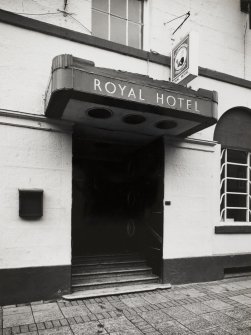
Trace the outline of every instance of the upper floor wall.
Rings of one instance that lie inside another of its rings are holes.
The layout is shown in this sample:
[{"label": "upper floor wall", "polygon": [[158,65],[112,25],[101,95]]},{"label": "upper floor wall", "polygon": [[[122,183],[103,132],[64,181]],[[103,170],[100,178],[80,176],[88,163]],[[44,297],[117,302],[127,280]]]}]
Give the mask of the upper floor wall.
[{"label": "upper floor wall", "polygon": [[[248,15],[240,11],[240,0],[209,0],[205,1],[199,0],[178,0],[174,1],[168,0],[144,0],[143,20],[144,24],[143,31],[143,50],[154,51],[169,56],[172,46],[178,42],[189,31],[194,30],[198,32],[200,37],[199,52],[199,65],[203,67],[251,80],[251,31],[248,25]],[[39,1],[25,0],[0,0],[0,9],[2,9],[20,14],[32,18],[76,31],[85,34],[92,35],[92,0],[56,0],[52,1],[48,0]],[[171,21],[189,11],[191,15],[177,32],[173,35],[176,28],[182,23],[184,17]]]},{"label": "upper floor wall", "polygon": [[[148,61],[148,54],[144,52],[144,57],[135,57],[108,49],[103,49],[94,45],[88,45],[81,41],[81,36],[87,37],[90,35],[78,34],[80,42],[70,40],[70,36],[60,38],[49,33],[42,33],[29,29],[23,29],[10,24],[0,23],[1,37],[0,51],[1,73],[0,88],[1,92],[0,101],[0,109],[40,115],[44,115],[44,96],[48,83],[52,61],[55,56],[62,54],[71,54],[77,57],[92,60],[96,66],[131,72],[146,75],[158,80],[169,80],[170,70],[166,62],[167,58],[163,57],[161,63]],[[78,30],[84,33],[85,28],[79,22],[72,19],[74,13],[74,18],[83,13],[86,18],[86,27],[91,28],[91,2],[87,0],[68,0],[66,10],[72,13],[72,17],[57,11],[57,9],[64,10],[64,1],[30,0],[23,1],[17,0],[0,0],[0,8],[17,13],[36,14],[46,14],[30,16],[28,17],[44,21],[73,30]],[[234,84],[224,78],[220,80],[201,74],[188,85],[196,90],[200,88],[218,91],[219,96],[218,113],[219,117],[229,109],[238,106],[251,107],[251,82],[235,79]],[[163,25],[164,15],[159,9],[172,1],[150,0],[144,0],[145,10],[144,16],[150,16],[145,21],[144,45],[146,49],[162,48],[168,56],[172,43],[171,34],[176,27],[178,20],[171,22],[173,28]],[[200,47],[200,53],[206,53],[205,59],[200,57],[200,66],[207,66],[212,70],[217,70],[242,78],[241,73],[244,57],[239,56],[239,62],[235,61],[229,51],[229,61],[220,66],[219,60],[222,55],[221,51],[213,53],[211,57],[207,57],[207,52],[210,53],[209,42],[204,48]],[[241,25],[241,18],[247,20],[247,15],[240,12],[239,5],[239,0],[227,0],[226,10],[231,7],[235,17],[239,17],[239,28]],[[200,6],[204,8],[204,15],[209,15],[212,11],[206,11],[204,3],[214,3],[217,8],[222,10],[221,2],[212,0],[204,1],[192,0],[190,6],[196,7],[194,3],[198,3],[197,16],[203,15],[199,11]],[[195,134],[194,137],[209,140],[213,139],[214,126]],[[184,35],[192,22],[187,20],[180,30],[175,35],[176,40]],[[175,1],[172,8],[176,8],[176,17],[181,11],[181,3],[186,3],[185,0]],[[206,37],[211,39],[210,29],[204,28]],[[156,48],[155,48],[153,35],[156,31],[160,31],[156,36]],[[233,30],[226,41],[228,43],[234,35]],[[246,38],[251,36],[251,30],[247,29]],[[215,36],[221,36],[220,30],[215,30]],[[220,42],[218,48],[226,48]],[[156,28],[149,26],[156,22]],[[246,57],[246,70],[248,69],[247,56]],[[238,68],[240,73],[232,73]],[[161,13],[157,14],[157,6]],[[205,40],[201,38],[200,45]],[[48,15],[46,10],[51,13],[56,13]],[[225,23],[221,22],[223,28]],[[205,60],[208,59],[208,66]],[[237,22],[237,18],[233,23]]]}]

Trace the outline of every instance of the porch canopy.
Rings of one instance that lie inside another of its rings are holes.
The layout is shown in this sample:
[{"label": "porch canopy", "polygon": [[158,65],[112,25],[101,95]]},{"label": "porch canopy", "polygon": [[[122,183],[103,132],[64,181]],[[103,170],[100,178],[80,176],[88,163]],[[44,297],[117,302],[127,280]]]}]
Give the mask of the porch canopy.
[{"label": "porch canopy", "polygon": [[193,134],[216,123],[217,119],[217,92],[201,89],[197,91],[166,81],[153,80],[147,76],[109,69],[96,67],[93,62],[68,55],[60,55],[53,59],[51,76],[45,99],[45,115],[50,118],[67,120],[72,122],[82,129],[86,136],[95,138],[120,140],[135,143],[146,143],[164,135],[183,137]]}]

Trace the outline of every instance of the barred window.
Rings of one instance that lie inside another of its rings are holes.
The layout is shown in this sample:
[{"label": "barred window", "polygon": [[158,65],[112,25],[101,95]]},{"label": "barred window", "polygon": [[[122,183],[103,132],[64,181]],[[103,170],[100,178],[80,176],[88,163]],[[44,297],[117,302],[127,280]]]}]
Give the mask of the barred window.
[{"label": "barred window", "polygon": [[251,153],[246,151],[236,150],[224,148],[221,153],[221,219],[224,221],[228,221],[251,222]]},{"label": "barred window", "polygon": [[137,0],[92,0],[92,31],[93,35],[98,37],[129,46],[141,49],[142,48],[143,30],[143,1]]}]

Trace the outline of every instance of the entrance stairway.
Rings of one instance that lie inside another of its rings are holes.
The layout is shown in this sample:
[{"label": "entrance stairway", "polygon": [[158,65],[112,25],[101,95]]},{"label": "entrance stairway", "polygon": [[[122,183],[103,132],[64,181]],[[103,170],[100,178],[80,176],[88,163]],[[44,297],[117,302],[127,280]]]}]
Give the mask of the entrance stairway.
[{"label": "entrance stairway", "polygon": [[133,285],[143,285],[155,283],[159,283],[159,277],[153,274],[152,273],[152,268],[148,266],[144,257],[136,253],[121,253],[119,254],[108,254],[85,256],[77,256],[73,258],[72,267],[72,292],[119,287]]}]

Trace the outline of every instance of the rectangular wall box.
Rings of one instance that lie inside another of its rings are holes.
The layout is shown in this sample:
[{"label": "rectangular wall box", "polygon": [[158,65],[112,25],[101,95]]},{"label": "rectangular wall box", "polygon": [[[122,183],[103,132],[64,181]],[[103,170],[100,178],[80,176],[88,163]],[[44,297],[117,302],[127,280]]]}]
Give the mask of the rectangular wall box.
[{"label": "rectangular wall box", "polygon": [[19,216],[24,219],[30,220],[37,219],[41,218],[43,215],[43,190],[41,189],[19,189]]}]

